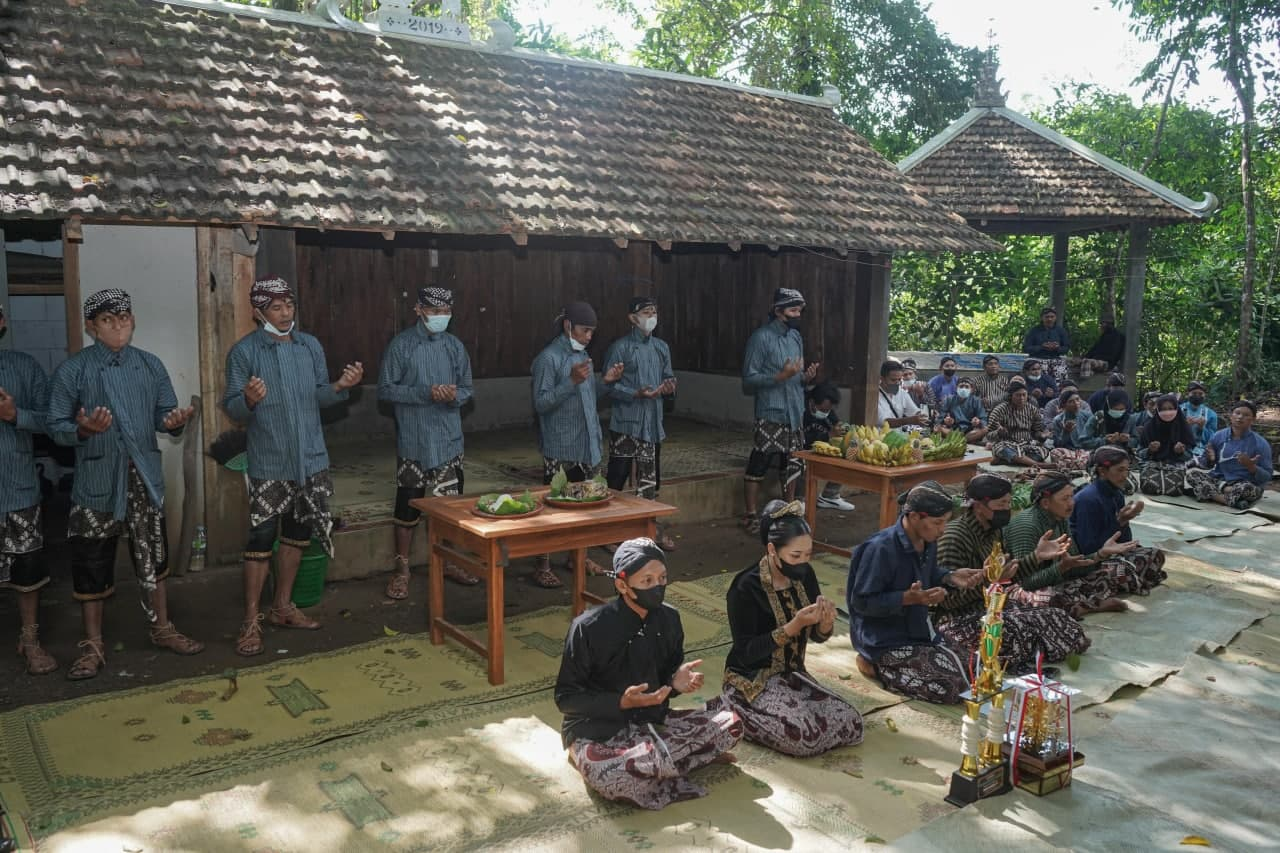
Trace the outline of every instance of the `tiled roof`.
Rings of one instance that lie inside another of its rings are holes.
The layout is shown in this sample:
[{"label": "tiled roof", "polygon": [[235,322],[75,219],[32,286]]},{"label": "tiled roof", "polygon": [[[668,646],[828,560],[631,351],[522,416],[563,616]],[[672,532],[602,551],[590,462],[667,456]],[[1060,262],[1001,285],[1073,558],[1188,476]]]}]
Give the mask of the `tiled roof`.
[{"label": "tiled roof", "polygon": [[1218,205],[1210,193],[1199,203],[1014,111],[1001,107],[977,107],[901,162],[898,167],[928,199],[958,213],[971,222],[987,219],[990,230],[998,232],[1002,221],[1084,221],[1094,224],[1122,224],[1133,222],[1164,224],[1192,221],[1208,216]]},{"label": "tiled roof", "polygon": [[233,222],[479,234],[522,233],[702,242],[803,245],[871,251],[989,251],[1000,247],[908,189],[900,174],[820,102],[520,52],[499,53],[349,31],[315,18],[191,3],[165,5],[151,0],[0,0],[0,45],[6,64],[0,98],[0,216],[56,218],[79,213],[86,218],[186,222]]}]

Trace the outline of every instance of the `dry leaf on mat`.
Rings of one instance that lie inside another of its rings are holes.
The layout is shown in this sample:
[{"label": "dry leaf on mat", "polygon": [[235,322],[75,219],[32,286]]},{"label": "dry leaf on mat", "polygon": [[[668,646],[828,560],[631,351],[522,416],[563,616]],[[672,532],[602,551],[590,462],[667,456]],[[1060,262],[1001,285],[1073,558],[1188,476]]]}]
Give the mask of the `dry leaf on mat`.
[{"label": "dry leaf on mat", "polygon": [[389,637],[398,636],[401,632],[384,625],[384,634]]},{"label": "dry leaf on mat", "polygon": [[898,733],[898,726],[894,720],[890,717],[886,717],[885,722],[886,726],[890,732]]},{"label": "dry leaf on mat", "polygon": [[1189,835],[1180,840],[1180,845],[1212,847],[1212,844],[1206,839],[1200,836],[1194,835]]},{"label": "dry leaf on mat", "polygon": [[381,769],[386,772],[392,772],[393,768],[390,764],[383,760],[380,764]]}]

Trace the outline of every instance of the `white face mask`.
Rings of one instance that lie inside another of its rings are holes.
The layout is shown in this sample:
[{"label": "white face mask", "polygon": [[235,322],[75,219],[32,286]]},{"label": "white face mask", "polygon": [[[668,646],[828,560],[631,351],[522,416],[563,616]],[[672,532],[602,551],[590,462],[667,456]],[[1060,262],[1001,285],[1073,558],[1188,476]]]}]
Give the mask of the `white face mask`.
[{"label": "white face mask", "polygon": [[263,328],[270,334],[278,336],[284,336],[290,334],[290,333],[296,324],[296,321],[291,321],[287,329],[280,330],[264,319],[263,320]]},{"label": "white face mask", "polygon": [[580,342],[571,336],[568,337],[572,348],[575,352],[581,352],[586,351],[587,345]]},{"label": "white face mask", "polygon": [[447,327],[451,319],[451,315],[430,315],[422,319],[428,331],[433,334],[438,334],[443,332]]},{"label": "white face mask", "polygon": [[639,328],[646,333],[652,333],[656,327],[657,323],[657,317],[655,316],[642,318],[640,319]]}]

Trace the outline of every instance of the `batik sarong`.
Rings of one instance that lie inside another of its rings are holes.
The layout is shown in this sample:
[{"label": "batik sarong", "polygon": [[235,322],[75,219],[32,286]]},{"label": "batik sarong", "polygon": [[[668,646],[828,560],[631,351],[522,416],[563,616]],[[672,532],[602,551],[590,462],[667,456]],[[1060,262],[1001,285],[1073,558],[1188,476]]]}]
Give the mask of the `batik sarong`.
[{"label": "batik sarong", "polygon": [[[309,528],[313,538],[321,543],[326,553],[332,558],[334,554],[331,533],[333,523],[328,502],[334,493],[330,472],[326,469],[309,476],[302,485],[295,481],[270,479],[264,480],[250,479],[249,497],[250,509],[249,525],[251,529],[278,517],[289,516],[301,527]],[[308,543],[291,543],[305,548]]]},{"label": "batik sarong", "polygon": [[1243,480],[1228,483],[1223,479],[1214,476],[1210,470],[1198,468],[1188,468],[1186,472],[1184,489],[1198,500],[1204,502],[1212,501],[1214,497],[1219,495],[1226,499],[1227,505],[1236,509],[1245,509],[1257,503],[1263,497],[1263,488],[1255,483]]},{"label": "batik sarong", "polygon": [[606,799],[626,802],[645,809],[660,809],[672,803],[706,796],[707,791],[687,778],[689,772],[710,763],[737,744],[742,737],[743,725],[735,712],[718,699],[714,699],[702,710],[670,711],[663,726],[630,724],[607,741],[599,742],[579,737],[569,748],[572,761],[590,787]]},{"label": "batik sarong", "polygon": [[884,652],[875,662],[877,674],[886,689],[897,694],[938,704],[956,704],[961,693],[970,688],[965,658],[966,652],[944,644],[924,644],[899,647]]},{"label": "batik sarong", "polygon": [[743,722],[745,739],[784,754],[800,757],[814,756],[838,747],[859,744],[863,736],[863,721],[858,711],[841,698],[822,687],[806,674],[789,671],[771,676],[753,702],[732,684],[726,684],[723,696],[727,704],[737,712]]},{"label": "batik sarong", "polygon": [[[1080,624],[1065,610],[1054,606],[1033,607],[1007,603],[1003,613],[1001,657],[1010,671],[1023,671],[1035,666],[1037,653],[1043,653],[1045,661],[1054,662],[1065,660],[1069,655],[1083,653],[1090,646],[1090,641]],[[936,625],[938,631],[954,648],[970,650],[975,648],[983,631],[982,622],[985,612],[981,608],[957,613],[939,614]]]},{"label": "batik sarong", "polygon": [[49,579],[48,571],[41,560],[39,567],[31,566],[33,576],[27,577],[20,566],[15,572],[15,565],[20,557],[41,551],[43,544],[41,509],[38,505],[0,515],[0,587],[12,588],[22,592],[32,591],[46,585]]}]

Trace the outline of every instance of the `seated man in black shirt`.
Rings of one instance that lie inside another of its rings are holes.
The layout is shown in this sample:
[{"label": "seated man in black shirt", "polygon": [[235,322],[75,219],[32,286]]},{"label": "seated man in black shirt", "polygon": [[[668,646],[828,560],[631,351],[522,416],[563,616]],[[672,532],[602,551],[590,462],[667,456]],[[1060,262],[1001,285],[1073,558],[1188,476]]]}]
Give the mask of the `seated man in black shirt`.
[{"label": "seated man in black shirt", "polygon": [[1080,360],[1079,369],[1081,378],[1088,378],[1095,372],[1101,372],[1116,368],[1123,360],[1126,336],[1116,329],[1114,322],[1108,319],[1104,319],[1099,322],[1100,337]]},{"label": "seated man in black shirt", "polygon": [[688,773],[721,757],[739,741],[744,730],[739,717],[717,697],[702,710],[671,711],[668,700],[681,693],[700,689],[704,675],[694,670],[702,661],[683,662],[683,631],[678,611],[663,602],[667,577],[664,552],[649,538],[624,541],[614,553],[612,573],[619,598],[577,616],[569,631],[555,690],[555,702],[564,715],[561,734],[571,760],[589,786],[606,798],[657,810],[671,803],[705,796],[706,791],[686,778]]}]

